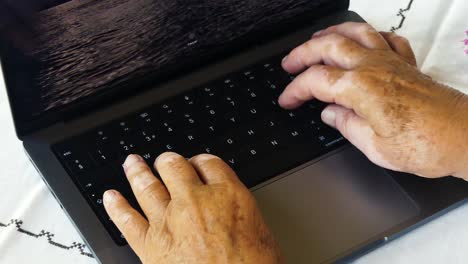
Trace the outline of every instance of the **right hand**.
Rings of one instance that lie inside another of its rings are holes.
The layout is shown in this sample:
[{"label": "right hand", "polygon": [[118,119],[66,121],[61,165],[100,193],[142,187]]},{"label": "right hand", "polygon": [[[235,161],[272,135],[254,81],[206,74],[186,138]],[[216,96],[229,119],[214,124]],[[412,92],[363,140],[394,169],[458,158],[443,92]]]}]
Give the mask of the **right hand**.
[{"label": "right hand", "polygon": [[415,56],[407,40],[392,33],[380,33],[367,24],[357,23],[345,23],[315,34],[311,40],[295,49],[283,60],[283,68],[290,73],[295,74],[301,73],[286,89],[279,99],[280,104],[287,109],[297,108],[304,102],[315,98],[332,104],[323,111],[322,118],[324,122],[336,128],[374,163],[385,168],[433,178],[451,175],[468,179],[468,96],[434,81],[417,69]]}]

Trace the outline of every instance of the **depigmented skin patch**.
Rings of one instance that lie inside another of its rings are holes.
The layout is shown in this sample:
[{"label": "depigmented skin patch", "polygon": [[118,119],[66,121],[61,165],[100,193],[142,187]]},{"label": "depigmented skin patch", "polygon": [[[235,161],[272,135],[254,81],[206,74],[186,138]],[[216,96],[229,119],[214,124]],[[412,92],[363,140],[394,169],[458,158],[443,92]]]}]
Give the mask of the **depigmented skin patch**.
[{"label": "depigmented skin patch", "polygon": [[[273,264],[284,263],[279,247],[264,221],[253,196],[237,177],[227,164],[219,158],[211,155],[205,154],[193,158],[188,161],[183,157],[175,153],[165,153],[155,161],[155,165],[162,178],[168,182],[173,181],[177,183],[173,185],[167,184],[167,189],[155,189],[154,192],[170,192],[171,196],[166,208],[161,210],[161,214],[155,214],[157,219],[148,218],[149,226],[145,237],[141,238],[138,243],[130,244],[145,264],[160,263],[260,263]],[[144,162],[137,162],[126,169],[132,188],[151,188],[156,179],[143,179],[151,172]],[[160,198],[169,196],[159,195],[145,196],[145,199],[155,199],[154,203],[160,203]],[[124,211],[117,215],[126,215]],[[140,193],[136,192],[137,198]],[[196,180],[191,179],[196,176]]]},{"label": "depigmented skin patch", "polygon": [[[358,23],[344,23],[314,34],[311,39],[291,52],[283,61],[282,65],[285,70],[293,74],[303,71],[296,79],[302,80],[292,82],[280,97],[279,104],[288,109],[297,107],[307,98],[316,98],[325,102],[338,104],[343,107],[334,107],[335,114],[328,115],[330,125],[338,126],[351,142],[355,143],[374,162],[387,168],[430,177],[440,177],[450,175],[468,178],[468,138],[467,134],[468,118],[467,111],[468,99],[466,95],[438,83],[418,70],[414,53],[407,39],[388,32],[379,33],[369,25]],[[327,79],[327,84],[315,85],[313,77]],[[317,73],[325,68],[328,72],[328,77]],[[359,138],[359,132],[365,132],[365,138]],[[350,121],[353,131],[348,131]],[[345,118],[350,116],[349,108],[353,118]]]},{"label": "depigmented skin patch", "polygon": [[413,66],[403,61],[396,54],[386,51],[375,50],[370,52],[360,65],[344,78],[348,79],[350,89],[345,89],[342,96],[346,96],[355,106],[354,110],[369,121],[376,135],[375,142],[377,151],[391,164],[400,170],[428,177],[439,177],[461,172],[468,162],[468,114],[468,97],[453,89],[435,82],[429,77],[423,74]]},{"label": "depigmented skin patch", "polygon": [[[365,49],[336,35],[334,44],[327,46],[325,52],[345,56],[338,70],[330,71],[321,76],[327,80],[334,92],[325,96],[334,97],[327,101],[342,104],[355,111],[346,111],[363,119],[370,138],[364,139],[369,146],[366,155],[379,165],[428,177],[451,175],[468,178],[468,96],[433,81],[416,69],[412,52],[408,45],[406,57],[391,50]],[[171,192],[171,197],[168,193],[149,197],[161,202],[159,197],[165,197],[169,199],[165,209],[153,219],[148,219],[150,225],[145,237],[140,237],[136,243],[130,243],[144,263],[259,263],[274,264],[283,262],[278,245],[263,219],[252,195],[241,183],[230,167],[218,158],[207,156],[194,158],[189,161],[174,153],[167,153],[154,162],[168,189],[160,188],[154,192]],[[128,211],[112,212],[114,216],[125,216],[123,221],[129,220],[131,210],[128,204],[122,203],[109,208],[123,208],[127,206]],[[300,61],[305,59],[293,58],[290,67],[301,68]],[[136,185],[151,186],[150,182],[136,180]],[[299,99],[313,95],[304,93],[294,99]],[[121,202],[125,199],[113,199]],[[324,61],[328,64],[334,61]],[[177,180],[177,184],[170,183]]]},{"label": "depigmented skin patch", "polygon": [[[335,55],[324,56],[326,66],[314,65],[297,77],[288,87],[280,99],[280,103],[288,108],[293,108],[298,105],[298,101],[303,101],[314,97],[326,102],[335,103],[350,109],[367,121],[373,130],[373,138],[367,139],[369,152],[365,154],[379,165],[392,169],[430,177],[439,177],[456,174],[459,178],[468,161],[468,137],[465,131],[468,115],[460,115],[467,112],[467,96],[448,87],[441,85],[419,71],[416,67],[414,55],[406,40],[398,38],[398,43],[393,43],[395,47],[403,44],[408,46],[398,48],[406,57],[396,53],[390,49],[364,49],[355,43],[342,37],[322,35],[303,45],[307,48],[300,49],[303,54],[318,38],[327,38],[334,41],[324,47],[324,53]],[[313,87],[313,78],[324,78],[329,87]],[[287,60],[297,60],[297,53],[292,52]],[[336,62],[336,54],[343,55],[341,61]],[[287,61],[283,64],[287,69],[290,65]],[[294,69],[301,67],[295,64]]]}]

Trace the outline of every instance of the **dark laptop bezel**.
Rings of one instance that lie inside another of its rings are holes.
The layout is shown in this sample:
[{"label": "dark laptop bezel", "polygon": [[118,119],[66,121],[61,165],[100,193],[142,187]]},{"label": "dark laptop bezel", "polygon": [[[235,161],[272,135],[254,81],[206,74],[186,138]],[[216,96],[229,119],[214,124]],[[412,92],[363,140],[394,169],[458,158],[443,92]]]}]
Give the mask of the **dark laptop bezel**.
[{"label": "dark laptop bezel", "polygon": [[[135,110],[140,107],[141,103],[149,105],[148,93],[164,96],[169,95],[163,91],[154,91],[148,90],[138,96],[127,100],[97,113],[62,124],[46,128],[24,136],[24,145],[27,153],[58,201],[93,251],[104,263],[131,263],[139,261],[128,246],[122,247],[116,246],[88,204],[81,195],[63,167],[50,149],[50,145],[62,139],[86,129],[93,125],[107,120],[111,120],[126,112]],[[397,174],[389,172],[405,191],[420,207],[420,215],[375,237],[371,237],[367,241],[326,262],[342,261],[346,263],[351,259],[394,239],[424,223],[463,203],[468,195],[468,184],[458,179],[450,178],[435,180],[429,180],[404,174]],[[181,84],[207,80],[217,74],[222,74],[251,61],[262,59],[284,47],[284,43],[255,49],[259,52],[247,52],[241,55],[232,57],[228,61],[214,65],[208,66],[198,72],[183,78],[177,83],[167,84],[168,88]],[[362,21],[360,17],[354,13],[343,10],[321,20],[309,23],[312,29],[317,30],[332,23],[348,21]],[[322,157],[310,163],[318,162]]]},{"label": "dark laptop bezel", "polygon": [[202,56],[187,57],[184,61],[178,61],[172,65],[169,65],[162,70],[134,84],[117,89],[101,91],[77,100],[77,101],[63,107],[52,109],[32,118],[21,116],[20,107],[24,107],[15,100],[15,95],[14,90],[20,87],[26,87],[31,84],[27,83],[29,72],[33,66],[30,61],[26,60],[19,54],[16,55],[13,48],[0,43],[0,60],[6,85],[17,136],[21,139],[28,134],[46,127],[58,122],[75,118],[85,113],[110,104],[114,103],[127,97],[151,88],[161,82],[176,78],[182,74],[186,74],[192,70],[204,65],[215,62],[220,59],[246,48],[265,43],[297,26],[334,12],[349,9],[349,0],[338,0],[336,1],[330,1],[316,12],[310,13],[306,13],[293,19],[286,20],[258,31],[249,34],[220,48]]}]

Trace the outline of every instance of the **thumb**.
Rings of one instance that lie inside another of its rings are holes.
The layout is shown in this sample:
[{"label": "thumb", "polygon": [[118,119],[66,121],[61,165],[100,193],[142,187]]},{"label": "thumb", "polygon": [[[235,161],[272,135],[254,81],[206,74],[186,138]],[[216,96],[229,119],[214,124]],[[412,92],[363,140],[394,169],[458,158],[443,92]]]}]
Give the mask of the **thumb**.
[{"label": "thumb", "polygon": [[323,111],[321,116],[324,123],[339,130],[342,135],[370,159],[374,163],[388,169],[394,169],[394,167],[388,163],[376,149],[375,138],[375,134],[368,121],[359,116],[352,110],[336,105],[330,105]]},{"label": "thumb", "polygon": [[346,138],[354,145],[365,153],[368,148],[374,133],[368,122],[356,114],[353,110],[345,108],[341,106],[335,105],[329,105],[322,113],[322,120],[328,125],[335,128],[340,131],[342,135]]}]

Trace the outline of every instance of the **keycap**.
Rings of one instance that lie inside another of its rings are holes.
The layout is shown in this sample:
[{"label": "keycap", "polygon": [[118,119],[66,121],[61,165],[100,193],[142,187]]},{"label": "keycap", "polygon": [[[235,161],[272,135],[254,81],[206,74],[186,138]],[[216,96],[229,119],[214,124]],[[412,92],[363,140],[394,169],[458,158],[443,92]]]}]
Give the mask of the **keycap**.
[{"label": "keycap", "polygon": [[92,132],[89,136],[91,139],[93,144],[106,144],[110,142],[113,139],[112,134],[112,129],[107,129],[109,128],[102,127]]},{"label": "keycap", "polygon": [[61,145],[63,146],[57,146],[56,149],[57,154],[60,159],[65,161],[73,159],[73,157],[75,154],[75,150],[73,146]]},{"label": "keycap", "polygon": [[156,159],[163,151],[161,147],[157,145],[147,145],[149,146],[144,146],[136,150],[135,153],[136,154],[140,155],[146,162],[148,166],[152,167]]},{"label": "keycap", "polygon": [[138,122],[136,119],[132,118],[125,118],[120,120],[119,120],[115,126],[115,133],[121,135],[128,135],[132,133],[138,129],[136,128],[139,128]]},{"label": "keycap", "polygon": [[52,146],[56,156],[67,170],[80,191],[117,244],[122,245],[126,243],[125,239],[110,220],[102,205],[102,194],[109,189],[114,189],[122,193],[133,207],[142,213],[121,165],[129,154],[140,154],[155,175],[159,177],[153,166],[155,159],[165,151],[177,152],[187,158],[202,153],[207,153],[219,156],[238,173],[241,180],[247,187],[252,188],[343,145],[346,141],[339,132],[322,123],[320,115],[327,104],[313,99],[296,110],[283,110],[278,103],[278,97],[295,76],[287,73],[282,69],[281,60],[284,53],[227,75],[148,107],[121,117],[70,139]]},{"label": "keycap", "polygon": [[91,158],[88,154],[75,144],[64,144],[57,147],[57,153],[60,160],[64,163],[66,168],[73,174],[76,175],[84,173],[95,167],[95,165]]},{"label": "keycap", "polygon": [[195,97],[198,98],[201,104],[204,104],[208,102],[210,103],[214,103],[221,95],[220,90],[210,84],[211,85],[206,85],[196,90]]},{"label": "keycap", "polygon": [[238,138],[237,135],[229,135],[224,137],[223,137],[218,140],[217,143],[220,149],[224,149],[224,150],[228,151],[234,148],[239,147],[240,147],[240,142],[238,142]]},{"label": "keycap", "polygon": [[118,141],[118,146],[117,148],[119,152],[123,155],[129,155],[133,153],[136,149],[138,145],[136,144],[137,140],[133,137],[129,137],[127,138],[122,138],[122,139]]},{"label": "keycap", "polygon": [[220,154],[216,154],[225,161],[232,169],[236,171],[239,168],[240,164],[239,165],[240,159],[239,154],[235,153],[224,153]]}]

